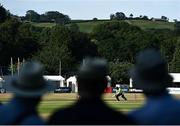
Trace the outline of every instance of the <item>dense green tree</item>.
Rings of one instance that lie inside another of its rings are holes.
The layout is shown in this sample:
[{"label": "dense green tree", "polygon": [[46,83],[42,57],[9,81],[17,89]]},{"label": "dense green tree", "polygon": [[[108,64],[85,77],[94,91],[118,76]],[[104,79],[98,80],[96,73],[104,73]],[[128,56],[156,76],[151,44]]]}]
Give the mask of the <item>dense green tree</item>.
[{"label": "dense green tree", "polygon": [[163,29],[159,30],[157,29],[154,29],[148,33],[150,34],[148,47],[151,47],[159,49],[163,55],[164,55],[168,62],[171,62],[172,60],[176,45],[177,41],[177,38],[173,32],[174,31],[172,31],[168,29]]},{"label": "dense green tree", "polygon": [[44,14],[41,14],[40,17],[40,22],[51,22],[48,17]]},{"label": "dense green tree", "polygon": [[32,22],[39,22],[40,18],[40,14],[39,14],[33,10],[28,10],[26,13],[25,19]]},{"label": "dense green tree", "polygon": [[10,17],[10,13],[0,4],[0,23],[3,22]]},{"label": "dense green tree", "polygon": [[142,19],[147,20],[149,20],[148,16],[144,15],[142,18]]},{"label": "dense green tree", "polygon": [[41,61],[45,66],[47,73],[52,74],[57,74],[59,69],[59,60],[63,61],[62,62],[62,73],[64,74],[71,71],[75,69],[79,63],[81,63],[84,57],[89,56],[96,56],[97,54],[97,49],[95,44],[91,42],[91,41],[87,34],[79,32],[80,31],[69,29],[69,27],[68,27],[57,25],[51,29],[47,28],[42,31],[40,37],[40,42],[42,46],[42,49],[33,57],[37,60]]},{"label": "dense green tree", "polygon": [[126,19],[126,15],[122,12],[116,12],[116,14],[115,15],[117,20],[121,20]]},{"label": "dense green tree", "polygon": [[132,64],[127,62],[114,62],[116,63],[111,62],[110,65],[110,76],[111,76],[114,83],[129,84],[129,71],[132,66]]},{"label": "dense green tree", "polygon": [[133,18],[133,14],[131,12],[130,17],[131,18]]},{"label": "dense green tree", "polygon": [[43,28],[39,36],[39,42],[41,46],[42,47],[46,46],[50,40],[50,37],[49,37],[51,34],[51,28],[46,27],[48,28]]},{"label": "dense green tree", "polygon": [[176,48],[173,58],[172,62],[171,63],[171,72],[178,73],[180,73],[180,43]]},{"label": "dense green tree", "polygon": [[70,19],[68,15],[65,15],[57,11],[49,11],[45,13],[46,18],[50,21],[48,22],[53,22],[61,24],[66,24],[70,22]]},{"label": "dense green tree", "polygon": [[71,37],[67,28],[63,26],[58,25],[54,27],[53,27],[50,32],[48,37],[49,37],[48,43],[46,43],[46,45],[39,53],[34,56],[35,59],[42,62],[44,65],[47,73],[50,74],[58,74],[59,68],[59,62],[61,59],[62,65],[62,72],[64,73],[71,69],[72,67],[72,63],[74,60],[74,59],[71,55],[71,53],[68,47],[71,41]]},{"label": "dense green tree", "polygon": [[113,14],[110,15],[110,20],[111,20],[115,19],[115,15]]},{"label": "dense green tree", "polygon": [[139,28],[135,26],[132,26],[127,23],[123,22],[118,22],[114,21],[116,22],[110,22],[101,24],[94,28],[92,35],[95,40],[98,47],[98,51],[100,55],[106,58],[110,61],[119,60],[119,62],[132,62],[134,61],[134,57],[137,52],[146,47],[147,44],[145,43],[148,43],[147,39],[147,35],[143,33],[143,31]]},{"label": "dense green tree", "polygon": [[0,43],[1,47],[0,52],[0,58],[4,60],[2,60],[0,61],[0,65],[4,65],[7,66],[10,62],[10,57],[17,58],[17,57],[24,58],[30,58],[32,54],[36,52],[38,48],[38,43],[36,38],[34,38],[32,30],[31,30],[33,26],[20,23],[19,21],[15,19],[11,19],[6,21],[0,25]]},{"label": "dense green tree", "polygon": [[170,20],[165,16],[161,16],[161,19],[165,21],[166,21]]},{"label": "dense green tree", "polygon": [[39,33],[39,31],[36,31],[36,27],[33,26],[29,24],[21,24],[18,28],[18,32],[16,36],[16,40],[19,45],[19,49],[20,51],[18,55],[22,57],[23,58],[31,58],[32,55],[36,52],[37,52],[40,46],[39,42],[38,41],[38,37],[37,37]]},{"label": "dense green tree", "polygon": [[126,19],[126,15],[122,12],[116,12],[115,14],[111,14],[110,16],[110,20],[122,20]]},{"label": "dense green tree", "polygon": [[93,21],[98,21],[98,18],[94,17],[96,18],[93,18]]},{"label": "dense green tree", "polygon": [[180,21],[175,22],[175,26],[174,24],[175,28],[175,32],[179,35],[180,35]]},{"label": "dense green tree", "polygon": [[79,32],[78,31],[76,32],[72,32],[71,36],[72,40],[70,45],[70,49],[74,58],[76,59],[76,61],[80,63],[85,57],[94,57],[98,55],[97,49],[97,45],[90,41],[92,40],[88,37],[88,34]]},{"label": "dense green tree", "polygon": [[41,14],[41,15],[36,12],[33,10],[29,10],[26,12],[25,19],[25,20],[33,22],[52,22],[62,24],[66,24],[70,22],[70,19],[68,15],[65,15],[57,11],[49,11],[44,14]]},{"label": "dense green tree", "polygon": [[134,58],[137,52],[138,52],[145,48],[150,48],[148,47],[159,49],[169,62],[172,60],[176,42],[177,42],[177,38],[175,34],[171,30],[165,29],[158,30],[154,29],[147,31],[142,31],[140,28],[136,27],[124,22],[120,22],[115,21],[111,22],[107,22],[96,26],[94,30],[93,29],[92,37],[93,39],[96,43],[98,47],[98,51],[100,55],[106,58],[110,61],[114,61],[118,60],[120,62],[129,62],[133,63],[134,62]]}]

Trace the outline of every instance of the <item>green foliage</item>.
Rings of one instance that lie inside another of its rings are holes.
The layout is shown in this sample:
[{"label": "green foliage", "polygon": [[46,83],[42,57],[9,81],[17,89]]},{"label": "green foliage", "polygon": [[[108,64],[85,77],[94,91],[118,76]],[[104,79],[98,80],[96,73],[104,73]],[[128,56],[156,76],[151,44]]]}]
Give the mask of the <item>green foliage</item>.
[{"label": "green foliage", "polygon": [[49,11],[45,13],[46,18],[50,21],[48,22],[53,22],[61,24],[65,24],[69,23],[70,19],[68,15],[65,15],[57,11]]},{"label": "green foliage", "polygon": [[4,22],[4,21],[10,17],[10,13],[0,4],[0,23]]},{"label": "green foliage", "polygon": [[98,41],[96,43],[98,46],[98,51],[100,55],[106,58],[110,61],[114,61],[117,60],[120,62],[132,62],[134,61],[134,57],[137,52],[146,47],[147,39],[146,34],[139,28],[135,26],[132,26],[125,22],[107,22],[109,23],[104,23],[97,26],[94,30],[92,35],[94,40]]},{"label": "green foliage", "polygon": [[44,65],[46,69],[46,72],[50,74],[58,74],[59,66],[59,60],[61,60],[62,64],[62,73],[64,74],[71,71],[71,70],[76,68],[77,64],[82,61],[82,59],[86,56],[93,56],[97,53],[95,44],[92,43],[86,34],[76,31],[70,31],[68,27],[63,26],[59,25],[57,25],[51,29],[49,29],[47,28],[42,31],[40,37],[40,42],[42,46],[42,50],[38,51],[40,52],[34,56],[35,59],[41,61]]},{"label": "green foliage", "polygon": [[30,23],[36,27],[45,28],[51,28],[55,26],[57,24],[55,23],[40,23],[32,22]]},{"label": "green foliage", "polygon": [[93,18],[93,21],[98,21],[98,18],[94,17],[96,18]]},{"label": "green foliage", "polygon": [[25,19],[32,22],[39,22],[40,20],[40,15],[36,12],[33,10],[28,10],[26,13]]},{"label": "green foliage", "polygon": [[111,14],[110,16],[110,20],[122,20],[126,19],[126,15],[122,12],[116,12],[115,14]]},{"label": "green foliage", "polygon": [[[100,56],[106,58],[110,63],[110,75],[112,76],[114,83],[129,83],[128,71],[134,62],[135,55],[143,49],[149,47],[158,48],[170,64],[171,61],[171,72],[180,72],[179,59],[180,55],[178,41],[180,41],[178,37],[179,33],[179,23],[174,24],[169,22],[149,21],[147,16],[141,16],[141,20],[125,20],[126,16],[122,13],[118,13],[111,15],[111,19],[116,19],[116,21],[100,20],[94,19],[94,21],[89,21],[64,25],[64,24],[69,23],[70,19],[68,16],[56,11],[50,11],[41,15],[32,10],[28,11],[26,15],[26,20],[37,22],[54,22],[52,23],[27,23],[19,22],[17,18],[14,17],[10,19],[8,17],[8,12],[0,5],[0,57],[0,65],[9,66],[10,62],[10,57],[16,58],[18,57],[27,59],[32,58],[42,62],[44,65],[47,74],[59,74],[59,62],[61,59],[62,65],[62,73],[66,74],[70,72],[74,72],[82,60],[87,56],[93,57],[96,56]],[[161,18],[166,19],[166,16]],[[132,19],[133,15],[130,16]],[[122,21],[117,21],[118,20],[124,20]],[[175,27],[175,32],[173,31]],[[90,33],[92,34],[85,34]]]},{"label": "green foliage", "polygon": [[176,48],[173,58],[172,62],[171,63],[171,72],[178,73],[180,73],[180,43]]},{"label": "green foliage", "polygon": [[180,35],[180,21],[175,22],[175,26],[174,24],[175,28],[175,32],[179,35]]},{"label": "green foliage", "polygon": [[88,36],[88,34],[79,32],[78,31],[76,32],[71,32],[71,38],[72,40],[70,44],[70,49],[74,58],[76,59],[76,62],[82,62],[82,60],[86,57],[94,57],[98,55],[96,43],[95,45]]},{"label": "green foliage", "polygon": [[114,83],[122,83],[129,84],[129,74],[128,76],[129,70],[132,66],[132,64],[127,62],[119,62],[115,63],[111,62],[110,65],[110,75],[112,78]]},{"label": "green foliage", "polygon": [[143,49],[146,48],[150,47],[159,49],[169,62],[172,60],[174,51],[175,49],[175,45],[177,42],[177,37],[174,33],[174,32],[168,29],[153,29],[146,31],[141,30],[139,27],[133,26],[125,22],[121,22],[115,21],[113,22],[108,22],[97,25],[94,29],[92,35],[92,37],[95,41],[98,47],[98,51],[100,55],[106,58],[110,61],[114,61],[118,60],[120,62],[128,62],[132,63],[134,62],[134,58],[137,53]]},{"label": "green foliage", "polygon": [[43,29],[40,34],[39,37],[39,42],[41,46],[42,47],[46,46],[50,40],[49,36],[51,35],[51,28],[43,28]]},{"label": "green foliage", "polygon": [[[29,25],[23,24],[19,22],[15,19],[11,19],[6,21],[0,25],[0,46],[1,44],[0,53],[0,59],[4,59],[2,60],[0,60],[0,64],[2,65],[6,65],[10,63],[10,57],[30,58],[32,54],[36,52],[38,48],[39,44],[38,46],[37,40],[33,34],[33,30],[32,32],[33,26]],[[36,34],[35,32],[34,34]]]},{"label": "green foliage", "polygon": [[[137,26],[143,30],[156,29],[167,29],[174,30],[174,23],[170,22],[163,22],[157,21],[155,22],[147,20],[136,20],[133,19],[129,20],[123,20],[126,22],[132,25]],[[96,26],[103,23],[108,22],[112,22],[108,20],[99,20],[97,21],[89,21],[79,22],[75,23],[78,25],[80,31],[83,32],[87,33],[91,33]],[[35,26],[40,27],[50,27],[50,28],[56,25],[56,23],[33,23],[35,22],[31,23]],[[71,24],[67,24],[68,26]],[[123,21],[118,21],[121,22]]]},{"label": "green foliage", "polygon": [[9,72],[13,72],[13,75],[17,70],[17,65],[15,63],[14,65],[10,66],[12,65],[9,65],[8,70]]},{"label": "green foliage", "polygon": [[[44,36],[44,40],[46,44],[45,45],[39,53],[34,58],[39,61],[40,61],[44,64],[46,71],[50,74],[58,74],[59,69],[59,62],[61,59],[62,63],[62,70],[63,72],[71,68],[72,61],[74,60],[68,47],[69,47],[69,43],[71,42],[71,37],[68,29],[62,26],[58,25],[54,27],[49,31],[47,30],[42,31],[44,32],[43,34],[45,35],[46,33],[46,36]],[[47,38],[48,36],[48,40]]]},{"label": "green foliage", "polygon": [[73,32],[79,32],[79,26],[75,23],[73,23],[69,25],[69,29]]},{"label": "green foliage", "polygon": [[70,22],[70,19],[68,15],[65,15],[57,11],[49,11],[44,14],[41,14],[41,15],[36,12],[33,10],[28,10],[26,13],[25,20],[33,22],[51,22],[61,24],[66,24]]},{"label": "green foliage", "polygon": [[174,32],[168,29],[162,29],[160,30],[156,29],[151,30],[153,31],[149,31],[150,36],[149,41],[149,45],[147,46],[156,48],[160,49],[161,53],[162,53],[168,62],[171,62],[172,60],[175,49],[177,41],[177,37],[175,36]]}]

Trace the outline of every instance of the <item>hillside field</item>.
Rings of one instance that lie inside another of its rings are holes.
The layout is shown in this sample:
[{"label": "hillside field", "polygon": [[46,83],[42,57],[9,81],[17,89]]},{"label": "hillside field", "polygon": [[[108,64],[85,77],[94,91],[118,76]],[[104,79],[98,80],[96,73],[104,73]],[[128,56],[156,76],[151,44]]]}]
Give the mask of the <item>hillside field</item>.
[{"label": "hillside field", "polygon": [[[173,30],[174,28],[174,23],[172,22],[167,22],[157,21],[153,22],[155,21],[139,20],[126,20],[124,21],[135,26],[137,26],[144,30],[151,29],[168,29]],[[94,27],[99,24],[106,22],[111,22],[108,20],[106,20],[101,21],[91,21],[76,23],[79,27],[81,32],[90,33],[91,33]],[[40,27],[52,27],[56,25],[55,23],[31,23],[35,26]],[[68,23],[67,27],[69,25]]]}]

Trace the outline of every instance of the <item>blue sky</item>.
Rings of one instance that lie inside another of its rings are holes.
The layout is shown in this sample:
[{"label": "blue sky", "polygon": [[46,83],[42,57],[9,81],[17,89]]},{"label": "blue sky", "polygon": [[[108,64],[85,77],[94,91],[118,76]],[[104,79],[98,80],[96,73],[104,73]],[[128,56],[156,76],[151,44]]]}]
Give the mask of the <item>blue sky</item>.
[{"label": "blue sky", "polygon": [[129,16],[132,12],[134,16],[145,15],[149,16],[150,17],[155,17],[157,18],[162,16],[162,15],[166,16],[170,18],[170,20],[176,19],[180,20],[180,0],[0,0],[0,4],[1,2],[11,13],[19,15],[25,15],[26,11],[31,9],[36,11],[41,14],[47,11],[56,10],[63,13],[68,15],[73,19],[91,19],[95,17],[99,18],[100,19],[107,19],[111,13],[114,13],[118,11],[123,12],[128,16]]}]

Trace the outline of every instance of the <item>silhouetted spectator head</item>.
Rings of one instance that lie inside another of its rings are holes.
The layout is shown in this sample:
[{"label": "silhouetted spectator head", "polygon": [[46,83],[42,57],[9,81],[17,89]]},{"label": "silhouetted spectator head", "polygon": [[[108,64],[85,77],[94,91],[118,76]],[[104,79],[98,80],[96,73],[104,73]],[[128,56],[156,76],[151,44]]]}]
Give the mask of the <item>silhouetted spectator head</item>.
[{"label": "silhouetted spectator head", "polygon": [[136,58],[136,62],[134,68],[131,69],[130,73],[131,77],[133,80],[133,85],[134,87],[139,89],[143,89],[144,93],[147,94],[160,94],[166,90],[166,86],[167,88],[171,82],[172,84],[172,78],[168,73],[168,68],[166,60],[162,57],[159,51],[154,49],[146,49],[138,54]]},{"label": "silhouetted spectator head", "polygon": [[17,73],[14,77],[10,77],[9,81],[8,79],[7,82],[7,89],[13,91],[16,97],[28,98],[33,99],[40,99],[37,97],[40,97],[45,93],[53,89],[53,85],[47,81],[43,78],[43,68],[41,64],[36,62],[27,62],[21,67],[19,75]]},{"label": "silhouetted spectator head", "polygon": [[78,74],[77,78],[78,84],[78,90],[80,97],[90,98],[94,98],[99,97],[103,94],[104,90],[107,86],[107,77],[106,77],[108,73],[108,68],[107,61],[103,59],[93,58],[88,58],[84,60],[84,62],[80,68]]}]

